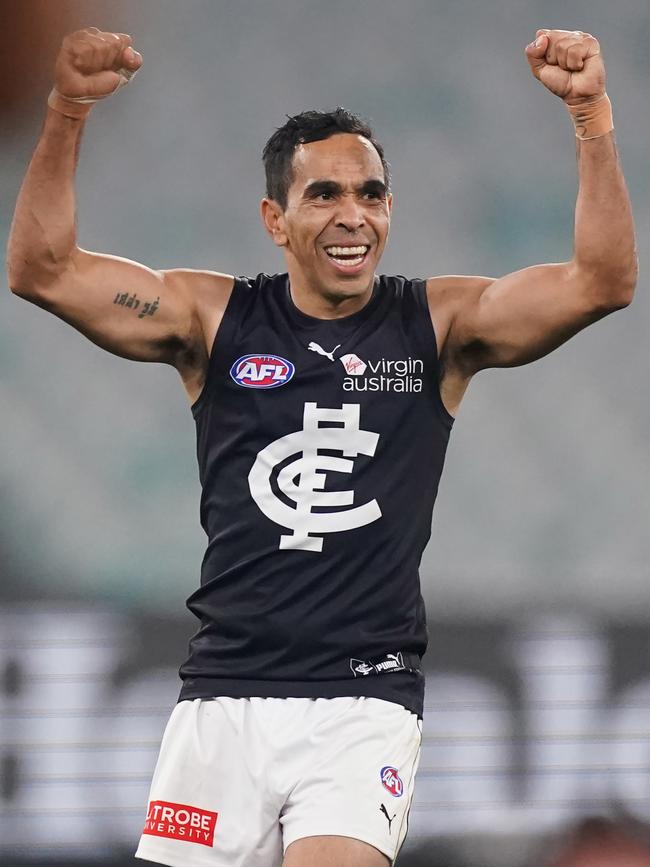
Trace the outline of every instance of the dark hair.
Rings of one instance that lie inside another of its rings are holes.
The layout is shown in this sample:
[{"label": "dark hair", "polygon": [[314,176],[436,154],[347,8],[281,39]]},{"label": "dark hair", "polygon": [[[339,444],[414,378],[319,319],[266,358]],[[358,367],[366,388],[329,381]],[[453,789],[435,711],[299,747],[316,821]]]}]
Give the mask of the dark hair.
[{"label": "dark hair", "polygon": [[390,187],[389,165],[384,156],[383,148],[376,140],[369,124],[358,116],[341,107],[337,107],[334,111],[324,112],[309,110],[288,118],[287,122],[273,133],[264,147],[262,156],[265,167],[267,196],[280,204],[282,208],[286,208],[289,189],[293,180],[293,158],[296,147],[300,144],[323,140],[339,133],[350,133],[362,135],[374,146],[381,160],[384,172],[386,187]]}]

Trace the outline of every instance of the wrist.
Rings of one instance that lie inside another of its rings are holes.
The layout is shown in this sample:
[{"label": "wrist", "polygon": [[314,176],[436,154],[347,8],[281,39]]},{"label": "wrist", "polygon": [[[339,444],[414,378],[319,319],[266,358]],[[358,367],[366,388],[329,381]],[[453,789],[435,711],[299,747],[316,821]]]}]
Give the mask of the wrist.
[{"label": "wrist", "polygon": [[53,88],[48,97],[48,106],[57,112],[67,117],[74,119],[85,119],[90,112],[94,104],[98,101],[96,98],[75,97],[65,97]]},{"label": "wrist", "polygon": [[582,140],[588,140],[606,135],[614,129],[612,107],[608,95],[605,93],[600,96],[584,100],[575,104],[564,103],[574,123],[576,137]]}]

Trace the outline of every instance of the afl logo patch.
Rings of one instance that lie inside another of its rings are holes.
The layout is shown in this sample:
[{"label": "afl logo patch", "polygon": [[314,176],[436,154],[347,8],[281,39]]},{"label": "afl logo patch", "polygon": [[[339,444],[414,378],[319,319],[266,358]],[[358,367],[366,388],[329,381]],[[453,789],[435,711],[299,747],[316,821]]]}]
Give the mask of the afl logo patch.
[{"label": "afl logo patch", "polygon": [[257,354],[244,356],[235,361],[230,370],[231,378],[240,386],[249,388],[266,389],[279,387],[289,382],[294,375],[295,367],[291,362],[278,356],[272,355]]},{"label": "afl logo patch", "polygon": [[389,793],[395,797],[401,797],[404,789],[403,782],[400,777],[396,768],[390,766],[386,766],[381,769],[380,776],[382,784]]}]

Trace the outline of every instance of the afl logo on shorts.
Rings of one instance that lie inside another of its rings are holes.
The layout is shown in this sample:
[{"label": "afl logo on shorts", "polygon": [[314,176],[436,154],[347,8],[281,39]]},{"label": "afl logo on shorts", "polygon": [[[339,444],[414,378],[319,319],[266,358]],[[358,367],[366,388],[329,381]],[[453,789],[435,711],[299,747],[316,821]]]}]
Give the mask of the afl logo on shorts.
[{"label": "afl logo on shorts", "polygon": [[230,374],[235,383],[245,388],[270,389],[284,385],[294,376],[295,368],[292,363],[278,356],[272,355],[255,354],[244,356],[235,361],[230,370]]},{"label": "afl logo on shorts", "polygon": [[386,766],[381,769],[380,775],[381,781],[384,787],[389,793],[395,797],[401,797],[404,789],[403,782],[400,777],[396,768],[390,766]]}]

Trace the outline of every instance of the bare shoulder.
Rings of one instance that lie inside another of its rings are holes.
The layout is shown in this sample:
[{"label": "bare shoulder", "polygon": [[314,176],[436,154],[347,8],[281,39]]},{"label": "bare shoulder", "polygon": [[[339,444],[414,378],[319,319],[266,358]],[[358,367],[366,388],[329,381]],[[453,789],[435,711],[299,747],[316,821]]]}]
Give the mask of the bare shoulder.
[{"label": "bare shoulder", "polygon": [[494,278],[483,276],[446,275],[431,277],[426,280],[428,304],[438,344],[439,356],[453,356],[462,342],[462,332],[463,312],[475,305],[483,291],[494,282]]},{"label": "bare shoulder", "polygon": [[163,279],[173,292],[184,297],[193,311],[192,322],[192,332],[187,341],[183,352],[179,354],[176,364],[191,404],[197,399],[202,390],[207,373],[211,350],[233,289],[235,280],[234,276],[212,271],[180,268],[162,271]]},{"label": "bare shoulder", "polygon": [[176,290],[191,297],[198,304],[206,303],[211,306],[216,303],[227,303],[234,284],[234,276],[215,271],[185,268],[176,268],[161,271],[165,282]]},{"label": "bare shoulder", "polygon": [[173,292],[184,297],[194,312],[197,331],[195,338],[200,330],[205,350],[209,353],[213,340],[230,297],[234,284],[234,277],[220,272],[183,268],[162,271],[163,279]]},{"label": "bare shoulder", "polygon": [[466,329],[467,313],[478,301],[483,291],[494,282],[492,278],[480,276],[447,275],[428,278],[427,283],[427,295],[428,305],[438,347],[440,377],[439,384],[441,398],[450,415],[456,416],[472,376],[472,369],[465,363]]}]

